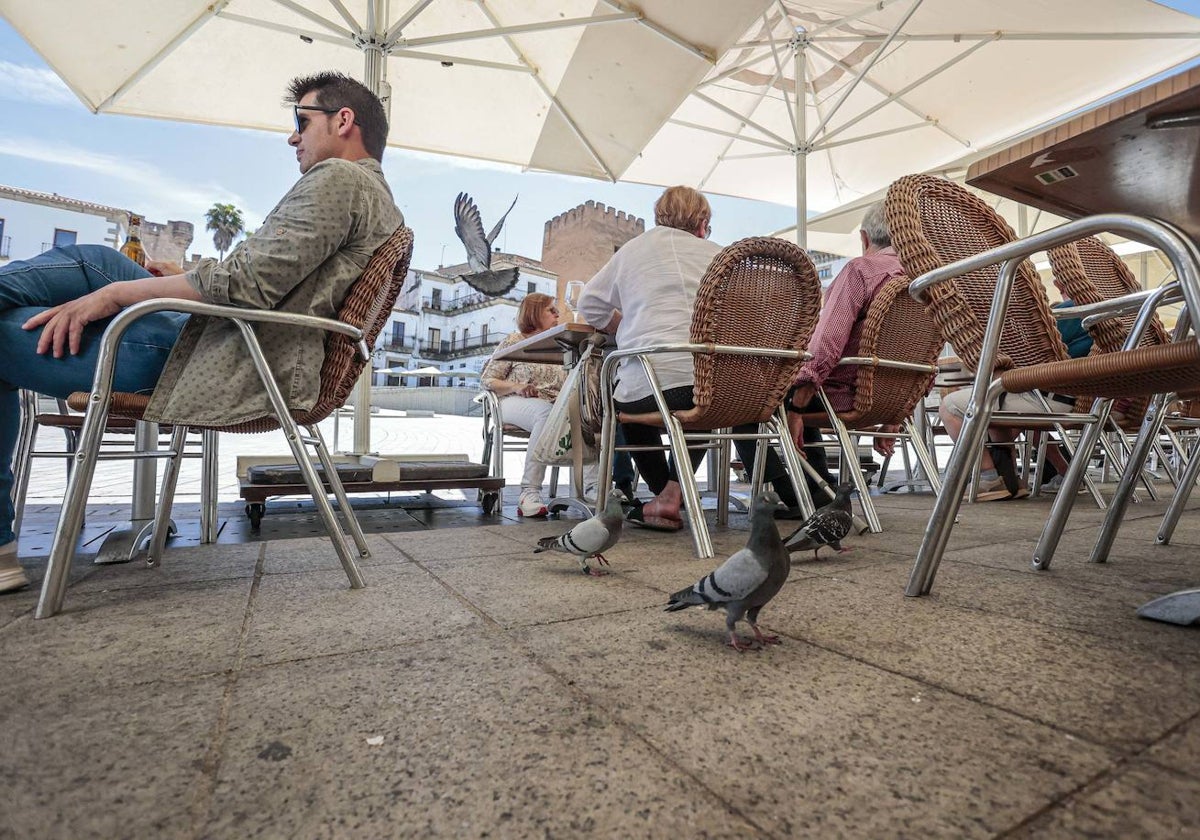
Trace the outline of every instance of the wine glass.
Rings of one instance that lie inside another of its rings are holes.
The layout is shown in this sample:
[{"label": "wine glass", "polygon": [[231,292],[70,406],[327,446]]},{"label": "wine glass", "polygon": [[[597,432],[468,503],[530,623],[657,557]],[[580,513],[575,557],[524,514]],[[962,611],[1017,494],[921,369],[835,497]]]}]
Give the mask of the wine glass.
[{"label": "wine glass", "polygon": [[580,322],[577,306],[584,287],[583,281],[571,281],[566,284],[565,291],[565,299],[571,311],[571,322]]}]

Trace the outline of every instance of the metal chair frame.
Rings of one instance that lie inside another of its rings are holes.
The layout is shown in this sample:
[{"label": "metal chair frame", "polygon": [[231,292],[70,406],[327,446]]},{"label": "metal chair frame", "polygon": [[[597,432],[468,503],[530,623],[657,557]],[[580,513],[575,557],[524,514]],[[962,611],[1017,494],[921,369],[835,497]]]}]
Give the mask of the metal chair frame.
[{"label": "metal chair frame", "polygon": [[[173,299],[156,299],[135,304],[116,315],[102,336],[96,372],[71,477],[68,484],[35,616],[42,619],[56,614],[61,607],[97,457],[97,449],[108,417],[113,390],[112,384],[119,342],[126,329],[138,318],[153,312],[170,311],[232,320],[236,325],[273,408],[273,416],[281,427],[353,589],[365,586],[353,553],[341,530],[320,479],[304,447],[313,446],[360,557],[371,556],[364,535],[354,515],[326,445],[316,424],[306,425],[307,434],[302,433],[276,383],[252,327],[251,323],[274,323],[338,333],[353,340],[363,361],[371,359],[362,329],[332,319],[269,311],[251,311],[240,308]],[[159,457],[168,459],[149,549],[150,563],[156,563],[161,558],[167,535],[170,513],[187,426],[179,423],[174,429],[169,450],[136,453],[136,457]]]},{"label": "metal chair frame", "polygon": [[[1200,307],[1200,255],[1187,238],[1165,223],[1124,214],[1106,214],[1086,218],[952,262],[914,279],[909,292],[920,302],[930,287],[979,269],[999,265],[1000,269],[985,330],[977,376],[972,389],[962,433],[953,450],[947,470],[944,492],[937,499],[904,594],[917,597],[928,593],[950,536],[973,460],[977,457],[998,398],[1006,389],[1004,376],[994,378],[1001,334],[1008,300],[1020,262],[1036,252],[1098,232],[1114,232],[1155,246],[1164,252],[1178,276],[1178,288],[1190,313]],[[1066,414],[1040,417],[1043,422],[1077,422],[1089,419],[1070,465],[1033,556],[1033,568],[1048,569],[1085,471],[1088,453],[1093,451],[1111,407],[1111,398],[1097,397],[1090,415]],[[1108,553],[1154,439],[1168,392],[1154,396],[1114,497],[1110,502],[1105,522],[1090,559],[1102,563]],[[1140,312],[1122,353],[1134,351],[1156,308],[1167,300],[1168,287],[1149,293],[1144,292],[1098,304],[1059,310],[1065,317],[1112,316],[1136,306]],[[1180,507],[1200,468],[1200,459],[1192,458],[1176,498]],[[1088,359],[1054,363],[1070,370]],[[1176,341],[1196,341],[1195,336],[1186,338],[1177,330]],[[1180,328],[1186,328],[1187,317],[1180,317]]]}]

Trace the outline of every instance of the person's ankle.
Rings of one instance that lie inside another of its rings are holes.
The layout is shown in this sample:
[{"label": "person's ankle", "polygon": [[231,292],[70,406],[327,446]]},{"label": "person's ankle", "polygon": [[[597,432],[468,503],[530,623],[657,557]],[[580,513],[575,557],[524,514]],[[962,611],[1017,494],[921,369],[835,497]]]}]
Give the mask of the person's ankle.
[{"label": "person's ankle", "polygon": [[0,546],[0,592],[20,589],[28,585],[30,581],[18,561],[18,548],[16,539]]}]

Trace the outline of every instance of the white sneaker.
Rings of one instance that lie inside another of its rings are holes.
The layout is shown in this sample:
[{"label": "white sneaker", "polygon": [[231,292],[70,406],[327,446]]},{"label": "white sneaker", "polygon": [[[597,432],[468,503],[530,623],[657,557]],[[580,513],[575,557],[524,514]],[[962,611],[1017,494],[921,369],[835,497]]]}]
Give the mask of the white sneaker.
[{"label": "white sneaker", "polygon": [[0,547],[0,592],[20,589],[31,583],[17,560],[17,542],[14,540]]},{"label": "white sneaker", "polygon": [[549,511],[545,503],[537,491],[523,491],[518,504],[517,511],[519,517],[538,518],[547,516]]}]

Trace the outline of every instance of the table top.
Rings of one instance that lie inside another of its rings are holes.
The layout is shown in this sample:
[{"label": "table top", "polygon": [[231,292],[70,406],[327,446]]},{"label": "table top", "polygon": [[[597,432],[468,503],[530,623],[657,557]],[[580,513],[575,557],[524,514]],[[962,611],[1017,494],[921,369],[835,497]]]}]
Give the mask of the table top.
[{"label": "table top", "polygon": [[1200,67],[1178,74],[1081,115],[1065,123],[970,165],[966,181],[973,186],[1071,218],[1109,212],[1122,212],[1162,219],[1177,224],[1195,238],[1200,239],[1200,192],[1197,188],[1197,160],[1200,153]]},{"label": "table top", "polygon": [[492,358],[498,360],[529,362],[536,363],[563,364],[563,353],[577,347],[588,337],[598,332],[592,326],[581,323],[564,323],[532,335],[494,353]]}]

